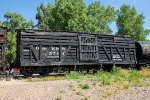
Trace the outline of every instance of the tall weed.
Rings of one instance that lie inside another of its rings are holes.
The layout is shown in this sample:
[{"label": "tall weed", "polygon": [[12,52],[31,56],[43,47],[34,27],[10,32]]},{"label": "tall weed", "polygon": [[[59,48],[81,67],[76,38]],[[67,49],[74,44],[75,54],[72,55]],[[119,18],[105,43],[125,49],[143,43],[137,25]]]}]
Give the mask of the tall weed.
[{"label": "tall weed", "polygon": [[142,67],[140,71],[141,75],[144,77],[150,77],[150,68]]},{"label": "tall weed", "polygon": [[74,71],[75,72],[68,73],[66,74],[66,78],[69,79],[78,79],[84,76],[85,75],[80,72]]}]

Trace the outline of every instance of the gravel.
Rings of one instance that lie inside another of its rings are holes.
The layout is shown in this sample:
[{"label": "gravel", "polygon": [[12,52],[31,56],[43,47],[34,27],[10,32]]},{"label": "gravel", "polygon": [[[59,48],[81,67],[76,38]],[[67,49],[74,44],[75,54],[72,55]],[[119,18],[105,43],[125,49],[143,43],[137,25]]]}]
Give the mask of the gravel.
[{"label": "gravel", "polygon": [[[116,94],[109,96],[111,97],[104,98],[102,95],[102,89],[106,89],[97,82],[85,81],[77,81],[69,80],[71,81],[65,80],[52,81],[36,82],[28,82],[25,80],[13,80],[13,79],[10,81],[0,80],[0,100],[42,100],[101,100],[105,99],[110,100],[150,100],[150,87],[132,87],[126,90],[123,90]],[[89,89],[82,89],[82,85],[85,84],[89,84]]]},{"label": "gravel", "polygon": [[150,100],[150,87],[132,87],[127,90],[124,90],[119,93],[119,94],[115,96],[110,100]]}]

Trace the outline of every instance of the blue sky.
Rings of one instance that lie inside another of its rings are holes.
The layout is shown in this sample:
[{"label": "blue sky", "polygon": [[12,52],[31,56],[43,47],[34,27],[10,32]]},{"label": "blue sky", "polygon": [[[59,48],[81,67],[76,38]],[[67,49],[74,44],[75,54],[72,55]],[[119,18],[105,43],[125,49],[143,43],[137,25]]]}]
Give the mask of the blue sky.
[{"label": "blue sky", "polygon": [[[38,5],[39,6],[42,3],[46,4],[47,2],[54,3],[55,0],[1,0],[0,3],[0,20],[3,21],[5,20],[3,16],[4,16],[5,13],[9,11],[14,12],[16,12],[20,14],[25,18],[29,20],[31,20],[35,21],[35,23],[37,22],[35,18],[35,16],[37,12],[36,10]],[[144,25],[145,29],[150,29],[150,0],[84,0],[84,3],[85,1],[86,5],[88,5],[92,2],[96,1],[100,1],[102,4],[106,5],[110,5],[114,7],[116,8],[114,9],[119,9],[121,5],[126,4],[133,6],[136,8],[138,13],[143,13],[145,17],[145,18],[144,22],[145,21]],[[115,23],[111,24],[110,26],[113,31],[113,33],[115,33],[117,29]],[[147,37],[150,39],[150,36]]]}]

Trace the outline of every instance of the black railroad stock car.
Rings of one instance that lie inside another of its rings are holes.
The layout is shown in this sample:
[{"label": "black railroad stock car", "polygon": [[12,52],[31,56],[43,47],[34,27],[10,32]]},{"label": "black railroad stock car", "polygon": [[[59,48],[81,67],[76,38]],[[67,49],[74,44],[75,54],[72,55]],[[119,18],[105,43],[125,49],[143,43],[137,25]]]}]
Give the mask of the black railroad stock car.
[{"label": "black railroad stock car", "polygon": [[136,53],[135,42],[129,37],[118,36],[108,35],[98,35],[81,33],[73,32],[60,32],[62,31],[56,32],[52,31],[46,32],[40,30],[20,29],[17,33],[17,60],[18,66],[20,66],[23,74],[44,73],[44,74],[55,71],[59,71],[84,70],[88,70],[86,71],[93,69],[98,70],[103,67],[110,67],[114,65],[114,64],[119,65],[123,65],[134,66],[136,63]]},{"label": "black railroad stock car", "polygon": [[6,67],[5,55],[6,41],[7,37],[6,39],[7,28],[3,27],[0,26],[0,71],[4,70],[7,66]]}]

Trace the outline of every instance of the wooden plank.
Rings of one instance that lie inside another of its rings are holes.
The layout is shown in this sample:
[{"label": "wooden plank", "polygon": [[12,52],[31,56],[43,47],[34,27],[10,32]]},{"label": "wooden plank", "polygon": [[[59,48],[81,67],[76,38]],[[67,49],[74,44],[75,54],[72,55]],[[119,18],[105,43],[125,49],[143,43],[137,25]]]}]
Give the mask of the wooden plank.
[{"label": "wooden plank", "polygon": [[60,36],[69,36],[67,35],[72,36],[77,36],[77,33],[73,33],[63,32],[37,32],[31,33],[21,32],[21,35],[28,35],[32,36],[39,35],[37,36],[42,35],[47,35]]}]

